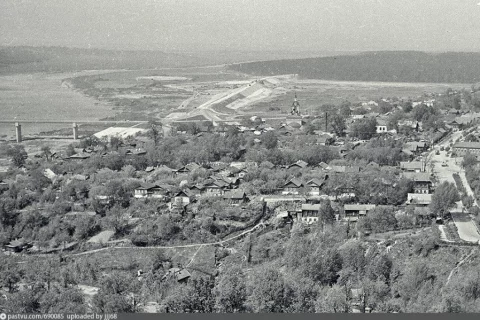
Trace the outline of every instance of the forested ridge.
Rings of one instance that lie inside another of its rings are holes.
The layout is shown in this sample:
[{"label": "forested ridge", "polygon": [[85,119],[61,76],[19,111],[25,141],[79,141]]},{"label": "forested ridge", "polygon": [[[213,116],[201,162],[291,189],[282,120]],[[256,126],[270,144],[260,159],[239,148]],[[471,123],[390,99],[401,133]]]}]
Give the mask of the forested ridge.
[{"label": "forested ridge", "polygon": [[410,51],[392,51],[390,52],[368,52],[355,55],[345,55],[326,57],[299,59],[266,61],[236,64],[229,66],[233,70],[250,74],[263,75],[296,74],[304,78],[349,81],[375,81],[398,82],[422,82],[445,83],[471,83],[480,81],[480,53],[462,53],[458,52],[436,53],[430,53]]}]

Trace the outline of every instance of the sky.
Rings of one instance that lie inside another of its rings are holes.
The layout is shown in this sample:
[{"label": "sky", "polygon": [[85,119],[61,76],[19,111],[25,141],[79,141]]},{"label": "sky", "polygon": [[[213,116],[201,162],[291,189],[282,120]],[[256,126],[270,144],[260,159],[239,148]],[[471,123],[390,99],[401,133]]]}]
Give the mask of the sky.
[{"label": "sky", "polygon": [[180,51],[345,51],[404,50],[439,51],[480,51],[480,0],[224,0],[0,0],[0,45],[58,46],[114,49]]}]

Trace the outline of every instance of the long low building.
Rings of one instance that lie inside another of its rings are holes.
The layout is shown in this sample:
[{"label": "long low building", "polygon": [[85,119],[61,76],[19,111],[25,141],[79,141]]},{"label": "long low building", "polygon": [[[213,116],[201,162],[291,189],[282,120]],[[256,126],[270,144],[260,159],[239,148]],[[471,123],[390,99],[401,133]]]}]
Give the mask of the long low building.
[{"label": "long low building", "polygon": [[480,155],[480,142],[458,142],[454,144],[453,148],[453,152],[458,156],[463,156],[468,152],[474,155],[475,155],[478,159]]}]

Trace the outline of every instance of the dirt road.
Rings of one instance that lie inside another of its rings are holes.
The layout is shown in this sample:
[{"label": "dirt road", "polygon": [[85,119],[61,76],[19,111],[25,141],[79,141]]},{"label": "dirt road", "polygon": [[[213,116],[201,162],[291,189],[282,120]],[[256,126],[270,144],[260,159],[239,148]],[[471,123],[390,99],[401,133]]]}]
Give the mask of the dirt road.
[{"label": "dirt road", "polygon": [[[440,151],[440,147],[446,147],[453,141],[455,141],[462,136],[462,131],[458,131],[453,133],[450,137],[434,148],[429,156],[429,163],[433,164],[433,171],[439,182],[440,183],[446,181],[455,184],[455,181],[452,174],[456,173],[459,174],[466,189],[468,194],[474,194],[465,178],[465,173],[463,169],[460,165],[461,161],[461,158],[452,158],[448,156],[446,151]],[[465,241],[478,243],[480,240],[480,235],[474,223],[468,215],[464,211],[463,205],[461,201],[458,201],[456,207],[451,210],[453,219],[458,231],[460,238]],[[438,149],[439,155],[435,154]]]}]

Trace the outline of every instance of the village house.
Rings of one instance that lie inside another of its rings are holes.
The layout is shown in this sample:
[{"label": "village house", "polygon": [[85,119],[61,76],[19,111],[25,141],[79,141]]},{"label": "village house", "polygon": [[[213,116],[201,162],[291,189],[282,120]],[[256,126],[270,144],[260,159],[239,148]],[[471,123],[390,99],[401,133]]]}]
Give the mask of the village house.
[{"label": "village house", "polygon": [[300,221],[305,224],[310,224],[317,223],[319,219],[321,205],[319,204],[302,204],[301,208],[301,212],[297,215],[297,219]]},{"label": "village house", "polygon": [[325,175],[324,178],[321,179],[315,178],[307,182],[307,184],[306,184],[309,189],[308,193],[310,194],[308,195],[316,196],[320,195],[320,191],[325,182],[328,178],[328,175]]},{"label": "village house", "polygon": [[387,126],[387,121],[383,119],[377,119],[376,132],[376,133],[380,134],[382,133],[386,133],[388,131]]},{"label": "village house", "polygon": [[239,205],[244,203],[248,201],[248,199],[246,193],[242,190],[231,190],[224,193],[223,198],[225,201],[232,205]]},{"label": "village house", "polygon": [[358,166],[339,166],[333,165],[329,167],[331,167],[331,171],[335,172],[336,173],[356,173],[360,172],[360,167]]},{"label": "village house", "polygon": [[230,170],[230,174],[234,176],[239,179],[243,179],[248,172],[248,170],[247,168],[243,168],[231,167],[228,169]]},{"label": "village house", "polygon": [[358,220],[359,217],[366,216],[368,213],[376,208],[376,205],[372,204],[345,204],[344,207],[344,213],[346,220],[350,221],[354,221]]},{"label": "village house", "polygon": [[418,132],[421,128],[421,123],[417,121],[409,120],[402,120],[398,121],[398,126],[399,130],[410,130]]},{"label": "village house", "polygon": [[190,186],[188,189],[194,196],[198,198],[199,197],[204,193],[205,188],[204,186],[200,184],[195,184],[197,185]]},{"label": "village house", "polygon": [[189,271],[185,269],[176,268],[172,268],[167,271],[167,272],[162,278],[162,280],[164,280],[172,278],[179,282],[179,283],[183,283],[187,281],[191,276],[190,272]]},{"label": "village house", "polygon": [[64,215],[64,219],[69,220],[74,220],[78,218],[82,218],[85,219],[96,216],[96,212],[94,211],[84,211],[82,212],[73,211],[69,212]]},{"label": "village house", "polygon": [[139,187],[134,190],[134,197],[137,198],[157,198],[161,199],[165,198],[168,193],[170,188],[167,186],[163,186],[151,183],[144,183]]},{"label": "village house", "polygon": [[406,204],[409,205],[413,205],[417,207],[428,207],[432,201],[432,194],[412,193],[408,193],[407,195],[407,199]]},{"label": "village house", "polygon": [[190,163],[176,170],[176,174],[187,174],[192,172],[197,169],[201,168],[201,166],[195,163]]},{"label": "village house", "polygon": [[302,160],[298,160],[298,161],[292,164],[287,167],[288,169],[292,168],[296,168],[303,169],[307,167],[308,165],[308,163]]},{"label": "village house", "polygon": [[479,159],[480,153],[480,142],[458,142],[453,145],[453,153],[460,157],[464,157],[467,152],[473,155],[478,159]]},{"label": "village house", "polygon": [[422,161],[413,161],[411,162],[400,162],[400,168],[402,171],[411,172],[424,172],[425,170],[425,163]]},{"label": "village house", "polygon": [[303,185],[301,181],[297,179],[294,178],[289,181],[284,185],[282,193],[284,195],[292,194],[295,195],[299,194],[301,189],[303,188]]},{"label": "village house", "polygon": [[418,142],[416,141],[413,141],[405,143],[404,149],[408,150],[415,154],[417,154],[427,151],[428,147],[427,143],[423,141]]},{"label": "village house", "polygon": [[214,180],[209,182],[205,183],[204,188],[204,194],[210,196],[222,196],[225,192],[226,190],[231,188],[230,184],[222,180]]},{"label": "village house", "polygon": [[0,180],[0,191],[3,191],[8,190],[9,186],[8,183],[2,180]]},{"label": "village house", "polygon": [[419,193],[428,194],[431,192],[432,186],[432,182],[428,173],[422,172],[404,172],[402,176],[413,181],[414,182],[414,186],[413,187],[414,193]]},{"label": "village house", "polygon": [[8,244],[4,246],[6,251],[8,251],[16,253],[22,252],[22,251],[31,247],[32,245],[32,243],[31,242],[27,242],[25,239],[21,238],[22,239],[17,239],[12,241]]},{"label": "village house", "polygon": [[189,204],[193,201],[194,201],[195,195],[193,192],[188,189],[185,189],[173,195],[173,197],[170,203],[174,206],[185,206]]},{"label": "village house", "polygon": [[77,161],[89,159],[91,156],[90,154],[86,153],[78,153],[73,155],[67,158],[73,160],[79,160]]}]

